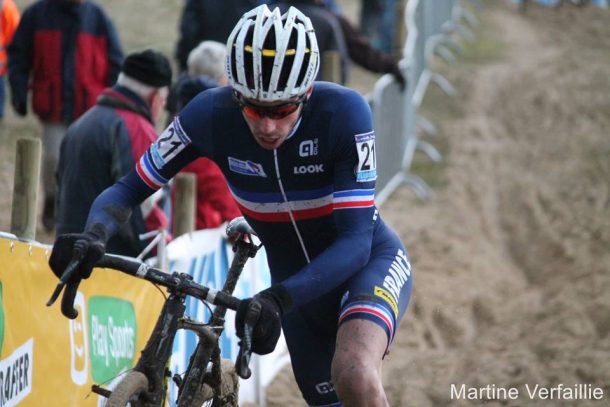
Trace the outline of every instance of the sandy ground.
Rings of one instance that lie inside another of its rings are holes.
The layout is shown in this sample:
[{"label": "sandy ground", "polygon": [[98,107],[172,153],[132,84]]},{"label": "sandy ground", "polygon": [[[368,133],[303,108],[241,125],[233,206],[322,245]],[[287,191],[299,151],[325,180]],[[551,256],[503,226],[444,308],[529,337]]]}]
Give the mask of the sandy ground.
[{"label": "sandy ground", "polygon": [[[415,275],[412,301],[384,366],[384,383],[391,406],[499,405],[592,406],[610,405],[610,228],[610,38],[610,12],[594,8],[545,10],[534,7],[521,16],[512,4],[499,1],[476,13],[483,23],[476,33],[493,57],[481,64],[467,60],[442,70],[459,91],[449,107],[453,114],[440,114],[441,140],[431,141],[446,146],[445,161],[431,201],[419,203],[410,190],[401,187],[381,209],[384,219],[400,232],[412,256]],[[525,386],[572,386],[577,383],[589,384],[604,391],[603,401],[530,399]],[[450,385],[516,387],[520,395],[516,400],[451,400]],[[268,389],[269,406],[304,406],[288,370]]]}]

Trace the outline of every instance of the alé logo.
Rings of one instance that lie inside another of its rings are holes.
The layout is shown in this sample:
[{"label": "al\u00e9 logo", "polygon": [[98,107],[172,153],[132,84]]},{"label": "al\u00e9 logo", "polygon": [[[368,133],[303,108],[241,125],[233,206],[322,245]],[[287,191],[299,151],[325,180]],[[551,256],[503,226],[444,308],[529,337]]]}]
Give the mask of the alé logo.
[{"label": "al\u00e9 logo", "polygon": [[95,382],[101,382],[109,380],[119,374],[122,370],[132,367],[136,348],[136,336],[137,328],[134,308],[131,302],[112,297],[97,296],[89,298],[88,309],[89,349],[91,364],[92,377]]}]

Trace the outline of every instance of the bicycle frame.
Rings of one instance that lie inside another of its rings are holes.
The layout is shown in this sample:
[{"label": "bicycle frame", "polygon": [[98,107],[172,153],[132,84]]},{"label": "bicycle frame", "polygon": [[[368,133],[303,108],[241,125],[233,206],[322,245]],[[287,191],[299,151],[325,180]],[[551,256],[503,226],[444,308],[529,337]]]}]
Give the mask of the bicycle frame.
[{"label": "bicycle frame", "polygon": [[[218,345],[218,340],[223,330],[227,308],[222,306],[216,306],[208,324],[211,329],[206,330],[203,334],[198,332],[199,340],[195,350],[190,359],[185,375],[186,379],[181,387],[178,398],[178,406],[189,406],[197,395],[197,391],[203,384],[205,378],[214,390],[214,405],[217,405],[220,392],[221,378],[220,359],[220,349]],[[229,269],[222,291],[228,294],[233,292],[245,264],[249,258],[255,256],[259,248],[250,242],[246,242],[240,239],[234,245],[235,256]],[[209,379],[205,377],[207,362],[212,360],[212,370]]]}]

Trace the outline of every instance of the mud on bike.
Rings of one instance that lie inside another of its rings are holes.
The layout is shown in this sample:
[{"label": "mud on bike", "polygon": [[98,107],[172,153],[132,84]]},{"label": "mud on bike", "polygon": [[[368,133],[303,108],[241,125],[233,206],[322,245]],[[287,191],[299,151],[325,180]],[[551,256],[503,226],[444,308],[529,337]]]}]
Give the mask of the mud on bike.
[{"label": "mud on bike", "polygon": [[[165,405],[171,373],[167,367],[172,353],[174,339],[179,328],[196,332],[198,342],[183,376],[176,374],[172,377],[178,388],[176,405],[180,407],[237,406],[239,380],[237,376],[246,379],[252,374],[249,368],[252,329],[260,314],[260,304],[253,300],[245,316],[244,333],[235,365],[230,361],[221,359],[219,338],[224,328],[226,309],[237,310],[242,300],[231,296],[243,268],[248,259],[255,256],[261,245],[253,244],[251,236],[255,233],[241,216],[230,222],[227,227],[227,235],[233,243],[234,256],[223,287],[220,291],[195,283],[189,274],[175,272],[170,274],[149,266],[135,259],[107,254],[97,263],[95,267],[109,268],[146,280],[156,285],[166,287],[168,294],[154,328],[134,368],[126,373],[112,391],[93,384],[92,391],[107,398],[106,406],[113,407],[156,407]],[[216,306],[208,321],[203,323],[185,316],[185,302],[187,295]],[[77,252],[65,270],[52,296],[47,305],[52,305],[74,273],[83,255]],[[68,286],[62,298],[61,310],[65,316],[72,319],[78,316],[73,304],[77,288]]]}]

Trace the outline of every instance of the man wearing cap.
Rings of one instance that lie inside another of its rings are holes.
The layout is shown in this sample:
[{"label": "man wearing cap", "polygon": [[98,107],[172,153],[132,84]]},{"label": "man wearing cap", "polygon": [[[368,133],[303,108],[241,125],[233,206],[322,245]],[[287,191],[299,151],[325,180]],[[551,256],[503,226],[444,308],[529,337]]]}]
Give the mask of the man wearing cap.
[{"label": "man wearing cap", "polygon": [[[90,206],[96,196],[131,170],[137,160],[158,137],[153,123],[159,119],[165,105],[172,74],[169,60],[160,53],[150,50],[129,54],[123,64],[116,85],[103,91],[97,100],[96,104],[70,126],[62,143],[57,174],[58,192],[56,234],[80,232],[85,226]],[[155,230],[168,224],[165,215],[157,206],[146,202],[135,210],[129,224],[124,225],[119,233],[108,242],[109,252],[137,256],[144,246],[137,236],[148,230]]]}]

